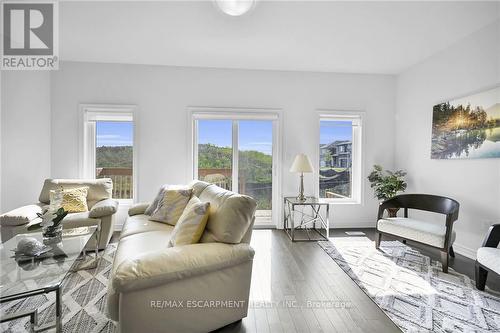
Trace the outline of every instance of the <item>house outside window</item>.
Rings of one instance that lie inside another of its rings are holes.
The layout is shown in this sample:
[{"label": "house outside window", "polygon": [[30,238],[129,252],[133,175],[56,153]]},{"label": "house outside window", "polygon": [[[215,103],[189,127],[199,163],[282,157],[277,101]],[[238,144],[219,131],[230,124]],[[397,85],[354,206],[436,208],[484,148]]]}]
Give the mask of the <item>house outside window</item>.
[{"label": "house outside window", "polygon": [[319,158],[318,187],[319,197],[340,203],[361,203],[361,143],[362,123],[361,114],[328,113],[320,115],[320,129]]}]

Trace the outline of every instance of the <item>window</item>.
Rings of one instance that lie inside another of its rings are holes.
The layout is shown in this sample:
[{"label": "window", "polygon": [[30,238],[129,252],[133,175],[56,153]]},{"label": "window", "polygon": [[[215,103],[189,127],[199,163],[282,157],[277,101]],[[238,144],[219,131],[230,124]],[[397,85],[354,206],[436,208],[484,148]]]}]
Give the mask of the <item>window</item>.
[{"label": "window", "polygon": [[113,198],[120,200],[123,203],[131,201],[134,197],[134,190],[135,186],[134,175],[134,129],[133,108],[126,106],[83,106],[83,136],[82,140],[83,148],[81,173],[84,178],[111,178],[113,182]]},{"label": "window", "polygon": [[257,202],[256,225],[270,225],[279,218],[272,218],[280,210],[273,210],[279,203],[278,191],[275,191],[277,179],[274,175],[278,161],[275,157],[278,149],[276,142],[277,138],[278,119],[276,114],[244,114],[238,113],[230,114],[193,112],[193,178],[205,181],[215,184],[226,189],[253,197]]},{"label": "window", "polygon": [[320,115],[319,170],[318,176],[319,192],[319,197],[329,199],[335,202],[340,202],[361,203],[361,115],[346,115],[324,114]]}]

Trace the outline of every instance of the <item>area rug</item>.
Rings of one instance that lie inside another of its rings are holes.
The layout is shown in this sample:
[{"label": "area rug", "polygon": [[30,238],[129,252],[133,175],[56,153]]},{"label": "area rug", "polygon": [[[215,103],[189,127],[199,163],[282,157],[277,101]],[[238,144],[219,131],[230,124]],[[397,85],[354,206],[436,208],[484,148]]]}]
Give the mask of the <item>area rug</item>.
[{"label": "area rug", "polygon": [[491,291],[483,292],[476,290],[473,281],[466,276],[450,269],[448,274],[442,273],[441,264],[398,241],[383,241],[379,250],[375,249],[374,242],[365,237],[339,237],[318,243],[329,255],[392,320],[403,332],[462,332],[466,333],[479,332],[500,332],[500,294]]},{"label": "area rug", "polygon": [[[63,316],[63,332],[74,332],[80,333],[95,332],[106,333],[117,332],[115,323],[106,317],[106,298],[108,281],[116,248],[116,244],[110,244],[102,254],[97,268],[90,270],[82,270],[72,273],[66,277],[62,290]],[[0,309],[0,314],[8,314],[24,310],[38,308],[38,317],[39,325],[55,321],[55,293],[46,294],[1,304]],[[0,325],[0,332],[29,332],[29,318],[24,318],[13,321],[7,322]]]}]

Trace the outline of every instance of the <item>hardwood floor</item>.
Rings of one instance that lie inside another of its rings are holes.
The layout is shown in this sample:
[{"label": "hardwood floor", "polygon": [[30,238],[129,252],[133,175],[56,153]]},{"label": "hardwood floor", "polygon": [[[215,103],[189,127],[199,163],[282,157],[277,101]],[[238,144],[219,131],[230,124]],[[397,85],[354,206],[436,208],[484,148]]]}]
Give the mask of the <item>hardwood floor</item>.
[{"label": "hardwood floor", "polygon": [[241,321],[224,327],[216,332],[256,332],[260,333],[289,332],[400,332],[396,326],[315,242],[291,242],[282,230],[254,230],[251,244],[257,252],[254,261],[250,299],[251,304],[247,317]]}]

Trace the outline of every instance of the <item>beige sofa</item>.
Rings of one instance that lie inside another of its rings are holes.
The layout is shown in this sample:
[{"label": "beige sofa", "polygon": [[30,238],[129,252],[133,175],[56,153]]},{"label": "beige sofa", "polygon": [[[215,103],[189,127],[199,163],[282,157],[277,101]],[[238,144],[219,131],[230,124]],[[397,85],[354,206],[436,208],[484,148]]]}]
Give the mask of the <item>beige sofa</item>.
[{"label": "beige sofa", "polygon": [[[107,178],[102,178],[98,179],[46,179],[43,186],[40,194],[38,203],[21,207],[0,215],[0,226],[2,243],[20,233],[28,233],[33,231],[30,227],[40,222],[37,213],[41,213],[45,207],[50,204],[50,191],[61,187],[66,188],[71,188],[83,186],[89,186],[87,198],[89,212],[71,213],[64,218],[63,223],[63,228],[71,228],[85,226],[97,225],[98,221],[101,220],[101,231],[99,245],[99,249],[104,249],[107,245],[113,233],[115,220],[115,216],[118,206],[118,202],[112,199],[112,194],[113,184],[111,179]],[[93,238],[89,241],[88,248],[95,248],[95,242]]]},{"label": "beige sofa", "polygon": [[211,203],[209,219],[200,243],[176,247],[167,247],[173,227],[167,224],[150,221],[149,216],[144,214],[149,204],[138,204],[130,208],[128,218],[123,228],[115,255],[108,291],[108,316],[113,320],[117,321],[120,332],[173,332],[177,333],[208,332],[244,318],[247,314],[254,250],[249,246],[256,207],[256,203],[252,198],[234,193],[204,182],[197,181],[192,183],[193,193],[203,201]]}]

